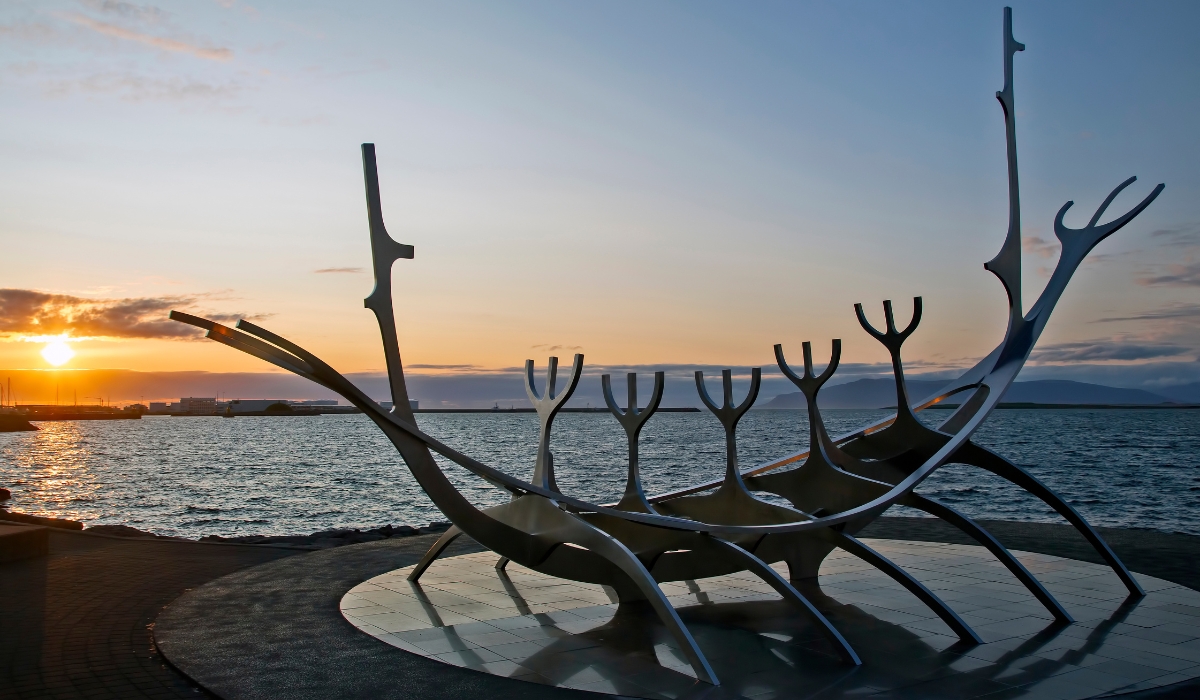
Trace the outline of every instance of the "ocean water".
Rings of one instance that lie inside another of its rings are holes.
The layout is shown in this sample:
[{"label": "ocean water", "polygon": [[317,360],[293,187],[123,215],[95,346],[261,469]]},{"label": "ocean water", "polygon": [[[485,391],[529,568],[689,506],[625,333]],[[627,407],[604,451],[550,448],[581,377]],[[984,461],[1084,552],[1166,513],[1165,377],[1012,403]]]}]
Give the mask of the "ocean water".
[{"label": "ocean water", "polygon": [[[43,422],[39,432],[0,434],[0,485],[13,490],[12,510],[81,520],[88,524],[124,524],[165,535],[303,534],[332,527],[375,527],[390,523],[420,525],[444,519],[416,484],[391,445],[365,416],[176,418],[150,417],[137,421]],[[1095,524],[1200,534],[1200,410],[1085,410],[996,410],[975,439],[1033,472]],[[627,449],[623,431],[608,414],[563,414],[556,420],[553,445],[558,481],[564,492],[596,502],[616,501],[623,489]],[[640,451],[646,489],[653,494],[721,476],[725,468],[721,426],[707,413],[657,414],[645,427]],[[523,479],[531,474],[537,436],[536,416],[530,414],[419,414],[422,429],[477,459]],[[959,465],[943,467],[917,490],[980,518],[1058,523],[1059,517],[1039,501],[987,472]],[[802,449],[807,445],[806,417],[803,411],[750,411],[739,426],[739,459],[744,469]],[[501,503],[507,496],[449,463],[446,471],[467,497],[481,506]],[[885,411],[830,410],[825,415],[831,433],[838,434],[885,416]],[[925,420],[944,419],[949,413],[930,411]],[[896,507],[888,514],[919,515]]]}]

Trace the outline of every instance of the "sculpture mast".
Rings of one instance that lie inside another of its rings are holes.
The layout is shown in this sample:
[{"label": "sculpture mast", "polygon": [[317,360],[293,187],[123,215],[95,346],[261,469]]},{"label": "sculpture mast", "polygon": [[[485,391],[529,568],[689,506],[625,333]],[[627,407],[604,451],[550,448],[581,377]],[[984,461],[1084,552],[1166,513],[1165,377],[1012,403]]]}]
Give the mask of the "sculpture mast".
[{"label": "sculpture mast", "polygon": [[406,421],[412,422],[413,416],[409,402],[398,345],[392,294],[391,269],[394,262],[399,259],[413,259],[415,252],[413,246],[398,243],[388,234],[383,221],[374,144],[366,143],[361,146],[362,152],[375,286],[372,292],[364,301],[364,306],[374,312],[380,328],[393,404],[393,412]]},{"label": "sculpture mast", "polygon": [[1012,9],[1007,6],[1004,10],[1004,87],[996,95],[1004,111],[1006,134],[1009,198],[1009,226],[1006,238],[999,253],[991,260],[985,264],[985,268],[997,276],[1005,287],[1010,303],[1010,318],[1007,336],[1012,337],[1023,319],[1021,279],[1021,221],[1015,126],[1014,81],[1013,58],[1016,52],[1025,50],[1025,46],[1012,37]]}]

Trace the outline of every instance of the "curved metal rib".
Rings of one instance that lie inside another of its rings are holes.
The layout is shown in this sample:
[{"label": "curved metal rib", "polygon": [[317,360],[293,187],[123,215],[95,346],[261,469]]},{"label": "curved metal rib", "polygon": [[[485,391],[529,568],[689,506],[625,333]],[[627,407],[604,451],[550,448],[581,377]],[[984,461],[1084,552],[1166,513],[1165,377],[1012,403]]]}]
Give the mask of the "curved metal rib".
[{"label": "curved metal rib", "polygon": [[831,531],[832,541],[839,547],[871,564],[902,585],[924,603],[950,627],[961,640],[981,645],[983,641],[944,601],[900,567],[851,535]]},{"label": "curved metal rib", "polygon": [[[959,432],[921,467],[885,494],[853,510],[800,522],[757,525],[730,525],[700,522],[675,517],[620,511],[566,496],[517,479],[462,454],[421,431],[414,425],[384,411],[356,387],[314,355],[287,340],[245,321],[239,321],[238,326],[279,347],[274,347],[215,322],[173,311],[172,319],[207,329],[209,338],[256,356],[308,379],[339,394],[362,411],[400,447],[403,439],[410,438],[424,448],[429,448],[501,488],[517,493],[537,494],[580,512],[592,512],[666,529],[706,533],[728,537],[757,537],[794,532],[816,532],[883,511],[901,495],[915,486],[937,466],[951,460],[951,456],[982,421],[987,412],[981,410],[969,418]],[[402,449],[401,454],[422,487],[449,517],[456,517],[475,510],[455,489],[430,459],[428,466]],[[497,539],[508,529],[504,524],[492,523]],[[994,391],[989,395],[987,409],[997,399]],[[513,536],[523,534],[513,530]],[[966,461],[957,457],[952,461]]]},{"label": "curved metal rib", "polygon": [[564,541],[579,545],[600,555],[617,566],[634,582],[678,644],[700,681],[719,686],[719,681],[701,650],[673,607],[643,564],[627,547],[614,537],[589,525],[574,515],[564,514],[580,527],[573,528]]},{"label": "curved metal rib", "polygon": [[802,610],[821,628],[823,633],[833,645],[843,660],[854,665],[861,665],[861,660],[853,649],[840,633],[816,607],[802,594],[776,571],[761,559],[743,548],[727,541],[716,538],[710,538],[711,544],[738,558],[750,572],[760,577],[785,599]]},{"label": "curved metal rib", "polygon": [[608,408],[624,429],[627,435],[629,455],[627,481],[623,497],[615,507],[616,509],[651,513],[657,513],[647,500],[640,478],[639,457],[638,444],[642,427],[657,410],[663,395],[665,384],[665,373],[660,371],[654,373],[654,383],[650,399],[645,407],[639,410],[637,396],[637,373],[627,373],[628,404],[623,412],[618,406],[612,392],[611,375],[605,374],[601,377],[604,396]]},{"label": "curved metal rib", "polygon": [[449,529],[445,531],[426,553],[407,577],[408,581],[416,582],[428,568],[446,548],[463,534],[463,531],[456,526],[452,525]]},{"label": "curved metal rib", "polygon": [[1082,534],[1122,581],[1133,597],[1145,596],[1144,590],[1103,538],[1092,527],[1081,514],[1035,477],[1003,457],[968,441],[956,451],[952,460],[984,469],[1015,484],[1040,499],[1056,511]]},{"label": "curved metal rib", "polygon": [[920,509],[952,524],[970,536],[990,551],[1043,605],[1060,623],[1074,623],[1073,618],[1034,575],[1018,560],[990,533],[967,516],[947,505],[912,492],[903,502],[904,505]]},{"label": "curved metal rib", "polygon": [[[798,507],[808,510],[811,506],[797,498],[806,498],[815,502],[822,497],[827,503],[843,506],[861,503],[902,478],[902,473],[884,461],[862,463],[837,450],[825,434],[816,403],[818,390],[832,374],[840,358],[840,342],[834,341],[833,354],[829,366],[819,378],[813,375],[810,344],[804,343],[804,376],[798,376],[788,367],[780,345],[775,346],[776,357],[781,369],[806,396],[810,418],[810,456],[798,470],[752,478],[754,484],[789,498]],[[910,491],[900,502],[926,511],[955,525],[978,541],[992,552],[1060,622],[1073,622],[1071,616],[1031,573],[989,533],[969,518],[950,507]],[[871,328],[857,306],[860,321],[873,336],[885,343],[893,355],[894,364],[899,367],[899,351],[904,338],[914,330],[920,317],[920,303],[915,304],[914,320],[903,333],[895,332],[890,305],[885,302],[888,333],[881,333]],[[838,478],[828,469],[843,467],[860,476],[882,476],[887,485],[876,481],[857,483]],[[823,479],[816,475],[809,476],[809,484],[787,483],[800,481],[804,471],[814,467],[823,472]],[[845,501],[858,495],[858,500]]]}]

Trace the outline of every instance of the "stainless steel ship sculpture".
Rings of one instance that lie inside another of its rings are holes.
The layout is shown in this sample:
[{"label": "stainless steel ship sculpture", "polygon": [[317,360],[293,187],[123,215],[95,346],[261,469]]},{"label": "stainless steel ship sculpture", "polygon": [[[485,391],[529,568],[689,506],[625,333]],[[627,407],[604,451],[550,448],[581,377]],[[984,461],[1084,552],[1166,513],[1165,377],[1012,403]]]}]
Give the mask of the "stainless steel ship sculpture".
[{"label": "stainless steel ship sculpture", "polygon": [[[614,399],[609,375],[602,378],[607,404],[628,435],[629,461],[624,496],[614,505],[589,503],[559,490],[550,440],[554,419],[580,382],[584,356],[575,355],[570,375],[559,387],[556,358],[550,358],[541,392],[536,389],[533,360],[526,363],[526,387],[540,419],[540,440],[531,480],[522,480],[473,459],[418,429],[409,404],[394,318],[390,271],[397,258],[413,259],[414,247],[393,241],[384,227],[373,144],[362,145],[375,288],[364,304],[376,314],[382,337],[394,409],[384,410],[329,365],[293,343],[243,319],[233,328],[175,311],[170,318],[208,330],[207,337],[306,378],[343,396],[385,432],[425,492],[453,524],[410,575],[415,582],[448,544],[464,533],[499,555],[498,569],[510,561],[553,576],[610,586],[623,604],[648,604],[675,639],[700,681],[719,684],[704,654],[659,587],[660,582],[691,580],[746,570],[760,577],[822,630],[833,650],[849,665],[862,663],[845,639],[799,589],[814,581],[823,559],[838,547],[879,568],[932,609],[965,643],[980,643],[977,635],[948,605],[916,579],[854,536],[893,505],[914,507],[951,523],[986,547],[1062,624],[1072,616],[1036,578],[990,534],[965,514],[916,492],[921,483],[943,464],[956,463],[982,468],[1044,500],[1084,535],[1135,597],[1145,595],[1136,580],[1082,515],[1026,470],[971,441],[1025,363],[1076,268],[1098,243],[1130,222],[1164,190],[1161,183],[1129,212],[1105,224],[1098,223],[1115,196],[1135,181],[1132,176],[1109,194],[1083,229],[1068,229],[1062,221],[1072,202],[1063,205],[1053,224],[1063,250],[1047,286],[1027,314],[1022,304],[1020,223],[1012,57],[1025,48],[1012,37],[1010,9],[1004,11],[1004,88],[997,95],[1005,115],[1009,184],[1009,229],[999,254],[984,266],[1001,280],[1009,299],[1009,324],[1002,342],[974,367],[933,395],[912,403],[905,381],[900,349],[922,320],[921,298],[915,299],[912,320],[902,332],[896,328],[891,303],[884,301],[884,331],[875,329],[859,304],[854,307],[863,329],[887,348],[893,365],[898,411],[886,420],[834,438],[826,432],[817,403],[818,392],[838,368],[842,343],[834,339],[829,365],[816,375],[809,342],[803,344],[803,373],[792,370],[780,345],[774,347],[779,368],[805,395],[809,417],[809,450],[743,472],[738,465],[736,427],[757,396],[761,371],[754,368],[749,395],[735,405],[729,370],[723,372],[721,402],[711,399],[702,372],[695,373],[700,399],[724,427],[727,453],[724,479],[649,497],[641,484],[638,461],[638,434],[657,409],[663,393],[663,372],[656,373],[650,400],[639,410],[636,375],[628,375],[628,402],[623,410]],[[477,509],[448,480],[430,452],[450,460],[512,496],[509,503]],[[953,396],[960,404],[936,429],[925,426],[914,413]],[[791,507],[768,503],[755,492],[781,496]],[[785,562],[789,576],[785,579],[770,565]]]}]

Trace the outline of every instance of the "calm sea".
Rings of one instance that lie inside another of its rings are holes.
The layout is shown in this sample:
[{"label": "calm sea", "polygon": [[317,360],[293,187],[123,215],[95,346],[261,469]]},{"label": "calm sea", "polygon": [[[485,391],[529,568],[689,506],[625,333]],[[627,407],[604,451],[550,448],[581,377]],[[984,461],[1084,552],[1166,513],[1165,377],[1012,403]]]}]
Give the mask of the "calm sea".
[{"label": "calm sea", "polygon": [[[167,535],[303,534],[332,527],[375,527],[390,523],[420,525],[444,519],[419,488],[384,436],[363,415],[288,418],[244,417],[235,419],[150,417],[137,421],[43,422],[39,432],[0,434],[0,484],[13,490],[12,510],[81,520],[88,524],[124,524]],[[1200,534],[1200,410],[1004,410],[995,412],[976,439],[1021,465],[1050,485],[1094,524]],[[559,483],[565,492],[599,503],[617,499],[623,488],[626,450],[624,433],[608,414],[564,414],[557,419],[553,446]],[[723,471],[724,448],[719,424],[707,413],[658,414],[645,426],[641,449],[644,479],[651,493],[718,477]],[[417,417],[423,429],[479,460],[525,479],[531,472],[537,436],[533,414],[423,414]],[[1057,522],[1057,516],[1037,500],[981,470],[952,465],[942,469],[919,490],[980,518]],[[751,411],[739,428],[739,453],[743,468],[806,448],[807,428],[803,411]],[[450,465],[450,476],[475,503],[488,506],[506,500],[505,495]],[[884,411],[828,410],[828,425],[834,435],[887,415]],[[917,514],[893,508],[891,514]],[[927,412],[935,420],[944,412]]]}]

